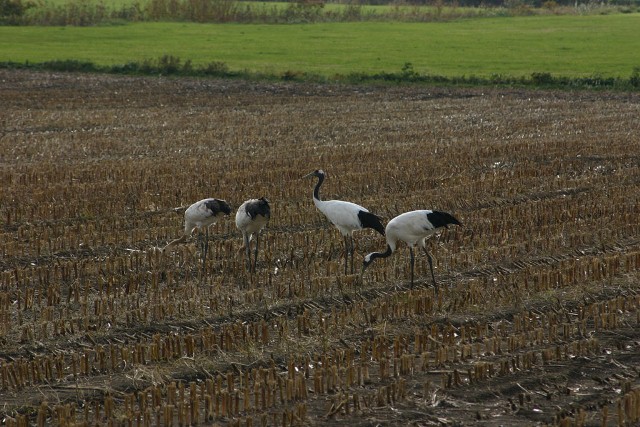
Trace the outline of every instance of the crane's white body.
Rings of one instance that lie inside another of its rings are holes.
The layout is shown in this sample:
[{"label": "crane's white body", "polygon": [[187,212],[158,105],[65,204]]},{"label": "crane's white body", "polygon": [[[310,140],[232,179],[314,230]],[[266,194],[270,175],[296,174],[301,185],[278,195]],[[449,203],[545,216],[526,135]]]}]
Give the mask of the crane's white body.
[{"label": "crane's white body", "polygon": [[447,228],[449,224],[462,225],[459,221],[451,215],[445,212],[426,210],[417,210],[404,213],[393,218],[387,225],[385,231],[385,235],[387,243],[387,248],[385,252],[374,252],[365,256],[363,263],[363,270],[372,263],[375,259],[389,257],[397,248],[397,241],[403,241],[408,245],[410,253],[411,285],[413,287],[414,275],[414,255],[413,248],[417,246],[421,247],[425,252],[428,258],[431,273],[434,286],[437,291],[437,287],[433,270],[433,263],[432,258],[426,248],[426,239],[433,235],[442,227]]},{"label": "crane's white body", "polygon": [[223,211],[214,212],[207,206],[207,202],[211,202],[217,199],[209,198],[198,201],[187,208],[184,214],[185,221],[184,228],[184,234],[189,237],[195,229],[204,230],[218,221],[218,220],[225,215]]},{"label": "crane's white body", "polygon": [[348,262],[349,254],[351,257],[351,271],[353,274],[353,255],[354,249],[353,236],[353,232],[365,228],[372,228],[384,236],[384,228],[380,222],[380,218],[370,212],[366,208],[351,202],[336,200],[323,201],[320,197],[319,190],[326,176],[324,171],[320,170],[316,170],[305,177],[314,176],[318,178],[318,182],[315,187],[313,193],[313,200],[316,207],[339,231],[343,237],[345,245],[345,274],[347,274]]},{"label": "crane's white body", "polygon": [[250,242],[254,234],[259,232],[269,223],[269,217],[258,215],[252,219],[251,215],[246,212],[246,206],[250,199],[241,205],[236,214],[236,227],[242,232],[243,236],[247,235]]},{"label": "crane's white body", "polygon": [[351,236],[355,230],[361,230],[363,227],[358,217],[358,212],[369,212],[366,208],[351,202],[336,200],[323,201],[314,197],[313,200],[317,209],[324,214],[327,218],[339,231],[344,237]]},{"label": "crane's white body", "polygon": [[263,228],[268,224],[270,217],[270,209],[268,200],[264,198],[258,199],[251,199],[244,202],[239,208],[236,214],[236,227],[242,232],[244,248],[246,253],[247,261],[247,266],[250,271],[252,270],[250,252],[250,244],[254,237],[256,238],[254,261],[253,267],[254,271],[257,263],[257,257],[259,245],[259,235]]},{"label": "crane's white body", "polygon": [[205,230],[205,237],[202,243],[202,280],[204,279],[206,268],[206,261],[208,249],[209,231],[209,226],[213,224],[220,218],[225,215],[230,215],[231,209],[226,201],[219,199],[211,198],[207,198],[194,203],[185,210],[184,217],[184,231],[181,237],[170,242],[162,249],[163,253],[168,248],[176,244],[186,241],[196,229],[201,231]]},{"label": "crane's white body", "polygon": [[203,263],[206,256],[206,252],[208,248],[208,228],[222,217],[231,213],[230,207],[226,201],[214,198],[207,198],[194,203],[187,208],[184,213],[184,233],[178,238],[168,243],[162,250],[163,251],[174,245],[184,242],[193,234],[194,230],[205,231],[206,239],[204,243],[203,258]]},{"label": "crane's white body", "polygon": [[391,248],[392,252],[395,251],[398,240],[405,242],[409,246],[414,248],[417,244],[422,248],[426,248],[426,239],[432,236],[438,230],[428,219],[428,214],[433,212],[430,210],[417,210],[404,213],[390,220],[385,229],[385,234],[387,243]]}]

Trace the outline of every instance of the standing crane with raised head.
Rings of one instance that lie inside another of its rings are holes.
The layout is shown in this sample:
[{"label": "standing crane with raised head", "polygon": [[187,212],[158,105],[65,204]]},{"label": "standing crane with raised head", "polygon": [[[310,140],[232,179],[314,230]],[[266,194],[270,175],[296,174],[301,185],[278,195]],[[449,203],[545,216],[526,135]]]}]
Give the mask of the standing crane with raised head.
[{"label": "standing crane with raised head", "polygon": [[271,215],[269,202],[266,198],[262,197],[258,199],[251,199],[244,202],[239,208],[236,214],[236,226],[242,233],[248,271],[252,272],[251,254],[250,245],[255,235],[255,244],[253,268],[254,273],[256,269],[259,244],[259,237],[262,230],[268,223]]},{"label": "standing crane with raised head", "polygon": [[208,248],[209,234],[209,226],[215,223],[222,217],[231,213],[231,206],[224,200],[213,198],[207,198],[194,203],[185,210],[184,217],[184,233],[178,238],[168,243],[162,250],[163,252],[170,247],[179,243],[183,243],[192,235],[194,231],[205,232],[204,240],[202,243],[203,250],[202,251],[203,273],[204,271]]},{"label": "standing crane with raised head", "polygon": [[413,287],[414,279],[414,253],[413,248],[417,245],[421,247],[427,255],[433,282],[434,288],[438,291],[434,274],[432,257],[426,248],[426,239],[433,235],[439,229],[446,228],[450,225],[462,225],[457,219],[450,214],[445,212],[429,210],[416,210],[401,214],[390,220],[385,229],[386,233],[387,248],[385,252],[375,252],[365,255],[362,270],[363,272],[375,259],[388,257],[396,250],[398,240],[403,241],[408,245],[410,253],[411,287]]},{"label": "standing crane with raised head", "polygon": [[323,170],[316,170],[302,177],[304,178],[312,176],[317,177],[318,181],[313,192],[313,200],[317,209],[324,214],[327,218],[339,231],[343,236],[345,247],[345,275],[347,275],[349,254],[351,259],[351,272],[353,275],[353,254],[354,250],[353,237],[353,232],[365,228],[370,228],[385,236],[385,230],[379,217],[360,205],[350,202],[338,200],[329,200],[325,201],[321,200],[319,193],[320,188],[324,181],[326,175]]}]

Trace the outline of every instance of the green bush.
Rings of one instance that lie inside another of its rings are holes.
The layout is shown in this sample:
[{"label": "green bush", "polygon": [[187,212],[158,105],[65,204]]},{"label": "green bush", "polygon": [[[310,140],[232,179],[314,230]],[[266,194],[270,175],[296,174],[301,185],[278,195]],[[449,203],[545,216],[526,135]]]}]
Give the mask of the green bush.
[{"label": "green bush", "polygon": [[170,55],[164,55],[158,59],[157,64],[157,72],[164,74],[176,74],[181,68],[181,62],[180,58]]},{"label": "green bush", "polygon": [[204,74],[212,76],[224,76],[228,74],[229,70],[228,66],[225,62],[215,61],[211,62],[204,67],[203,72]]},{"label": "green bush", "polygon": [[148,19],[154,21],[178,21],[201,22],[230,22],[235,20],[239,7],[237,3],[233,0],[149,0],[145,9]]},{"label": "green bush", "polygon": [[49,70],[71,72],[92,72],[97,71],[97,67],[91,62],[82,61],[74,60],[55,60],[51,61],[46,61],[41,64],[41,68]]},{"label": "green bush", "polygon": [[531,80],[534,84],[539,85],[547,85],[551,84],[555,81],[554,80],[551,74],[547,72],[534,72],[531,76]]},{"label": "green bush", "polygon": [[35,4],[31,2],[24,2],[21,0],[0,0],[0,24],[5,25],[14,25],[21,24],[26,11],[31,8],[35,7]]},{"label": "green bush", "polygon": [[640,66],[636,66],[638,67],[634,67],[631,76],[629,80],[630,85],[636,88],[640,88]]}]

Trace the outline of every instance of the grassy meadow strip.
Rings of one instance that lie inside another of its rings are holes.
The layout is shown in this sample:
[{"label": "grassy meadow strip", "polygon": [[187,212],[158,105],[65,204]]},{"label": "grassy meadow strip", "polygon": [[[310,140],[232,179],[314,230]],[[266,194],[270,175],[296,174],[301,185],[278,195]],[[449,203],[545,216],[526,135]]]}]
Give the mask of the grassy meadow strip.
[{"label": "grassy meadow strip", "polygon": [[411,63],[415,73],[448,76],[525,76],[541,72],[570,77],[600,76],[605,77],[628,77],[634,68],[640,65],[637,53],[640,49],[640,15],[619,14],[600,16],[564,16],[479,19],[444,23],[391,23],[387,22],[331,23],[304,25],[260,25],[169,23],[142,23],[117,26],[83,27],[0,27],[0,62],[34,63],[57,60],[73,60],[90,62],[100,66],[138,62],[169,55],[198,66],[213,62],[225,63],[229,69],[271,74],[304,72],[328,77],[357,73],[397,72],[405,63]]}]

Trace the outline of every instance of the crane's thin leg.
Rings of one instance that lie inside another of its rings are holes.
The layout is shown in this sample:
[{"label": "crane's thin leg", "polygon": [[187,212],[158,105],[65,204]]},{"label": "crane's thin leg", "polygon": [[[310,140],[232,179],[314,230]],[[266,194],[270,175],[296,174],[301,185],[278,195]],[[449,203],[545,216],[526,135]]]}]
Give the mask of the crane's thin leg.
[{"label": "crane's thin leg", "polygon": [[347,275],[348,261],[348,251],[349,253],[348,237],[346,236],[344,236],[345,252],[345,259],[344,274]]},{"label": "crane's thin leg", "polygon": [[349,238],[350,244],[350,249],[351,267],[351,274],[354,274],[354,265],[353,261],[354,253],[354,241],[352,236],[350,234]]},{"label": "crane's thin leg", "polygon": [[250,245],[250,238],[248,234],[243,232],[243,236],[245,248],[245,253],[247,268],[248,272],[251,273],[251,266]]},{"label": "crane's thin leg", "polygon": [[257,268],[257,262],[259,247],[259,239],[260,233],[259,230],[256,234],[254,256],[254,264],[253,271],[256,272]]},{"label": "crane's thin leg", "polygon": [[202,269],[202,280],[204,280],[204,278],[206,270],[206,262],[208,249],[209,233],[208,227],[207,226],[205,233],[205,235],[203,244],[203,248]]},{"label": "crane's thin leg", "polygon": [[410,253],[410,259],[411,279],[411,289],[413,289],[414,277],[414,252],[412,247],[409,247]]},{"label": "crane's thin leg", "polygon": [[433,262],[432,257],[425,247],[424,250],[428,258],[428,262],[429,262],[432,279],[435,291],[436,291],[436,295],[438,292],[438,287],[436,283],[435,277],[433,269]]},{"label": "crane's thin leg", "polygon": [[197,234],[195,237],[200,247],[201,257],[201,263],[203,260],[204,250],[204,246],[203,235],[202,230],[198,229]]}]

